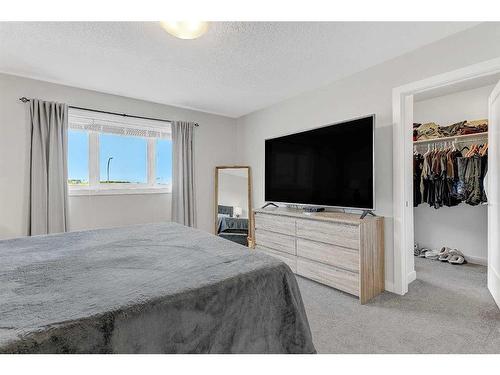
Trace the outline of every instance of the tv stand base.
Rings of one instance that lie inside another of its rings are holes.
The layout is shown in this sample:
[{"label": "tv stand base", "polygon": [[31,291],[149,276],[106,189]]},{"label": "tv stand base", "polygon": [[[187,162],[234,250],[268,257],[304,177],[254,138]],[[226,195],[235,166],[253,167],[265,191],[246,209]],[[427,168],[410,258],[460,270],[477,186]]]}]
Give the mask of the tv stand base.
[{"label": "tv stand base", "polygon": [[271,202],[269,202],[267,203],[262,207],[260,208],[263,209],[269,206],[273,206],[277,208],[279,206]]},{"label": "tv stand base", "polygon": [[367,215],[370,215],[375,217],[378,215],[374,214],[371,210],[363,210],[362,215],[361,213],[360,219],[364,219]]}]

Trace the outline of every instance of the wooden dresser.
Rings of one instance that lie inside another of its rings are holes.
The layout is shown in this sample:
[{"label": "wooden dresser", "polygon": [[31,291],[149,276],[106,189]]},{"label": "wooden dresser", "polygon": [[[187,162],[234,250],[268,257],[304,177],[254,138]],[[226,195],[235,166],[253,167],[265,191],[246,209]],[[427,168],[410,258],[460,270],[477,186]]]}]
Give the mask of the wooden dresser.
[{"label": "wooden dresser", "polygon": [[255,236],[255,248],[284,261],[294,272],[299,275],[357,296],[362,304],[384,291],[384,222],[382,217],[367,217],[361,220],[359,215],[329,212],[306,214],[303,211],[279,207],[254,210]]}]

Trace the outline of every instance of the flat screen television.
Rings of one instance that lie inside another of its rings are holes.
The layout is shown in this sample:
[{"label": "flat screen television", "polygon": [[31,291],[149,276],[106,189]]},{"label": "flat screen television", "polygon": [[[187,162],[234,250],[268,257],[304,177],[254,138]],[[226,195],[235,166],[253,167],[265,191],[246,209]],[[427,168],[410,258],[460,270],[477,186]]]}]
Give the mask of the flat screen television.
[{"label": "flat screen television", "polygon": [[265,198],[267,202],[350,208],[374,210],[374,137],[375,115],[369,116],[280,137],[265,140]]}]

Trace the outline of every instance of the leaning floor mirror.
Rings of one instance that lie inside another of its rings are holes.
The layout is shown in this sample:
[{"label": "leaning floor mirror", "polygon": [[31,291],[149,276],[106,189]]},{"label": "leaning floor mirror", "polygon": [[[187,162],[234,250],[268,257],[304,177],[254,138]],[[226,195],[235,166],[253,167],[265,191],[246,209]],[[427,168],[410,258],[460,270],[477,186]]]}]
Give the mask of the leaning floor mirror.
[{"label": "leaning floor mirror", "polygon": [[251,171],[249,166],[219,166],[215,168],[215,229],[214,233],[224,239],[235,242],[248,247],[253,247],[253,241],[252,224],[253,216],[251,210]]}]

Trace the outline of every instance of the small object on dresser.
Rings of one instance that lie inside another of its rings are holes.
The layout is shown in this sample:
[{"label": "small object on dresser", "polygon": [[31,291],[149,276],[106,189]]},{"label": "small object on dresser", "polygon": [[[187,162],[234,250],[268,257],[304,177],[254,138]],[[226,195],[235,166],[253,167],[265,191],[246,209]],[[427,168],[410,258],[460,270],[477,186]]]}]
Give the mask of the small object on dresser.
[{"label": "small object on dresser", "polygon": [[306,212],[321,212],[325,211],[325,208],[323,207],[306,206],[302,209]]},{"label": "small object on dresser", "polygon": [[235,214],[236,218],[239,218],[242,214],[242,208],[237,206],[235,206],[234,209],[234,216]]}]

